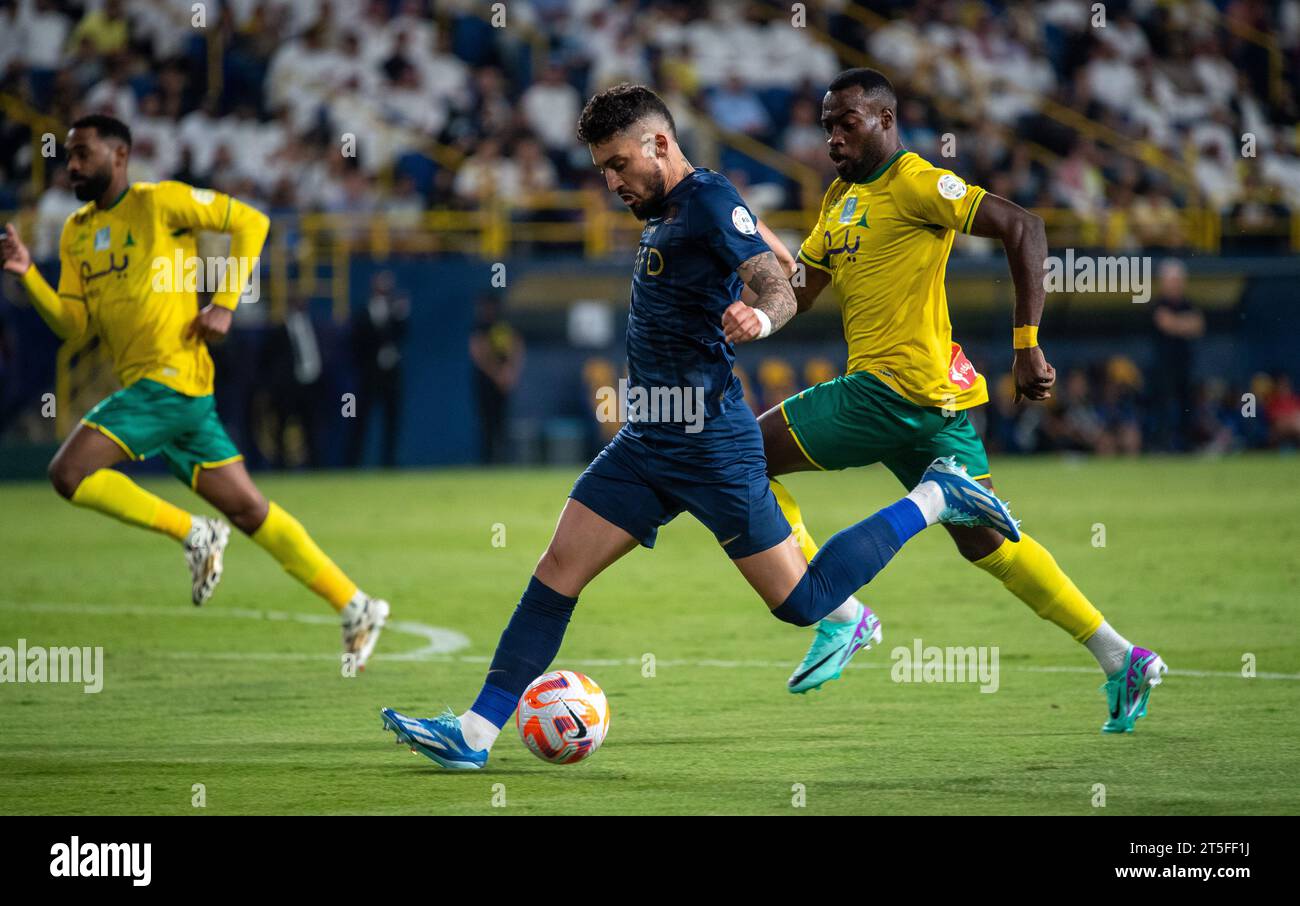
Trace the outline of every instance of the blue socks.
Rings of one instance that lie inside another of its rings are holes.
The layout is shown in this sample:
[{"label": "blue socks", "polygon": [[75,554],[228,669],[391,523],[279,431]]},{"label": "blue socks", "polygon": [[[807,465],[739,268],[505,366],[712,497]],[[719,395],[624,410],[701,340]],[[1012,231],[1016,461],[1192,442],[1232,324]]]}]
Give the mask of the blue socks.
[{"label": "blue socks", "polygon": [[530,581],[499,642],[488,672],[489,679],[470,708],[500,729],[508,722],[528,684],[545,672],[558,652],[568,623],[577,601],[550,588],[534,576]]},{"label": "blue socks", "polygon": [[[906,541],[926,527],[926,520],[918,506],[905,498],[869,518],[832,536],[810,563],[806,574],[773,614],[782,620],[802,627],[816,623],[877,574]],[[471,709],[500,729],[510,720],[527,685],[547,670],[559,650],[577,599],[562,595],[533,576],[501,637],[485,682]]]},{"label": "blue socks", "polygon": [[906,541],[928,526],[919,507],[911,500],[904,498],[855,525],[840,531],[830,538],[809,564],[808,570],[784,602],[771,612],[779,619],[798,626],[809,626],[821,620],[880,572]]}]

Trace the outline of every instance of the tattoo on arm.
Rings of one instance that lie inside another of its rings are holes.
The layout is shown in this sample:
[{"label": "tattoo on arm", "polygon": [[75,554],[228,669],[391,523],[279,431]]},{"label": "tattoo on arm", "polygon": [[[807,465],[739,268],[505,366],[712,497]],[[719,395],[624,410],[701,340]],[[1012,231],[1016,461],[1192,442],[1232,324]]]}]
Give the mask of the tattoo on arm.
[{"label": "tattoo on arm", "polygon": [[769,250],[758,254],[742,263],[736,270],[744,283],[757,297],[750,305],[766,313],[771,322],[773,333],[783,326],[795,315],[797,308],[795,296],[788,276],[773,252]]}]

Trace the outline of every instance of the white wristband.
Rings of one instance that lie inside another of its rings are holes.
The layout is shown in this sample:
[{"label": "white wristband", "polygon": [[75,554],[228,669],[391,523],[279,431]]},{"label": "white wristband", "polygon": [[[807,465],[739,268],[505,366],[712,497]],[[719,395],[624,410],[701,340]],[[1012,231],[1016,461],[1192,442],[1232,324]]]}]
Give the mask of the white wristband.
[{"label": "white wristband", "polygon": [[770,318],[763,310],[755,308],[753,310],[760,322],[761,327],[758,337],[760,339],[768,337],[772,332],[772,324]]}]

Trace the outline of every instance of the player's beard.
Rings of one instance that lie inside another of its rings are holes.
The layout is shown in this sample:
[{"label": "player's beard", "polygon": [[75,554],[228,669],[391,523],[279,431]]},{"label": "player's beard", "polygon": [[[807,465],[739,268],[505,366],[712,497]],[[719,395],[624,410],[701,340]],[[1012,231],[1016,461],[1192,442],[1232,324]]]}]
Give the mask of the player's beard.
[{"label": "player's beard", "polygon": [[83,175],[81,180],[73,184],[73,191],[76,198],[82,202],[95,201],[102,197],[110,185],[112,177],[110,169],[106,168],[96,173]]},{"label": "player's beard", "polygon": [[657,170],[649,179],[649,196],[640,201],[635,202],[629,206],[634,216],[643,221],[655,216],[661,211],[666,192],[665,188],[666,182],[662,172]]},{"label": "player's beard", "polygon": [[[860,182],[866,179],[874,168],[868,165],[867,161],[862,158],[855,159],[845,157],[835,162],[837,174],[847,182]],[[850,165],[845,169],[841,169],[841,165]]]}]

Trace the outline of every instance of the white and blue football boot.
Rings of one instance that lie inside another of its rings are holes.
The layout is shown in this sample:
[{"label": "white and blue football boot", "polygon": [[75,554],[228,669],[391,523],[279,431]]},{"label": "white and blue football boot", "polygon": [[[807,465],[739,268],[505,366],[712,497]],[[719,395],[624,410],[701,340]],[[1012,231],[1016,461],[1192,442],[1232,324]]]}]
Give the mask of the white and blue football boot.
[{"label": "white and blue football boot", "polygon": [[843,669],[856,652],[880,643],[883,636],[880,621],[868,606],[859,602],[858,619],[845,622],[831,622],[823,618],[816,627],[814,639],[804,659],[787,681],[787,688],[791,693],[800,694],[817,689],[825,683],[839,678]]},{"label": "white and blue football boot", "polygon": [[990,527],[1014,542],[1020,541],[1019,522],[1011,516],[1008,506],[991,491],[970,477],[964,467],[957,464],[954,456],[936,458],[921,477],[921,482],[932,481],[939,485],[945,500],[945,505],[939,516],[939,521],[946,524],[973,527]]},{"label": "white and blue football boot", "polygon": [[487,749],[478,750],[470,748],[465,741],[458,717],[449,708],[436,718],[422,719],[409,717],[389,708],[385,708],[380,710],[383,720],[382,729],[394,731],[398,744],[407,744],[413,753],[422,754],[444,768],[452,770],[479,770],[485,765],[489,754]]}]

